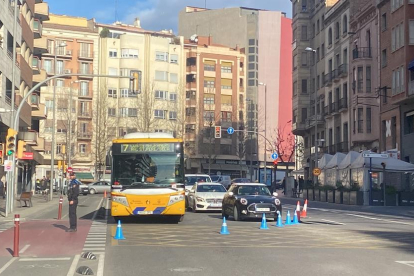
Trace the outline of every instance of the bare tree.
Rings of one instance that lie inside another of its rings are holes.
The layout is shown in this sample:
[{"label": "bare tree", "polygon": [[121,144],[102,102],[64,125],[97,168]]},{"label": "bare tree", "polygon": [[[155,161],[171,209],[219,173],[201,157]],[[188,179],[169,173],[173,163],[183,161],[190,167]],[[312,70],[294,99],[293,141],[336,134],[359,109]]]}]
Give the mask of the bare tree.
[{"label": "bare tree", "polygon": [[168,120],[167,126],[168,130],[169,130],[175,134],[175,137],[184,137],[185,131],[186,116],[185,115],[185,89],[182,85],[178,85],[175,91],[170,94],[170,98],[167,103],[166,108],[170,113],[171,111],[174,117],[175,115],[175,119],[171,120],[172,119]]},{"label": "bare tree", "polygon": [[288,133],[285,131],[286,125],[285,126],[277,128],[275,131],[275,137],[272,137],[272,142],[275,149],[278,154],[278,160],[279,158],[281,164],[285,166],[285,174],[287,177],[288,171],[288,167],[290,162],[293,162],[295,151],[295,138],[292,132],[288,132]]},{"label": "bare tree", "polygon": [[247,146],[249,138],[248,139],[248,134],[244,131],[245,129],[244,122],[241,122],[237,125],[239,125],[239,130],[243,130],[237,133],[237,141],[235,146],[236,148],[236,155],[238,156],[240,167],[240,174],[241,178],[243,176],[242,171],[243,173],[242,160],[245,160],[246,155],[248,146]]},{"label": "bare tree", "polygon": [[155,128],[159,126],[159,121],[154,115],[157,106],[157,102],[155,96],[155,84],[154,82],[148,86],[145,86],[137,96],[132,103],[135,108],[137,108],[138,112],[135,120],[133,120],[133,126],[135,126],[138,132],[152,132]]}]

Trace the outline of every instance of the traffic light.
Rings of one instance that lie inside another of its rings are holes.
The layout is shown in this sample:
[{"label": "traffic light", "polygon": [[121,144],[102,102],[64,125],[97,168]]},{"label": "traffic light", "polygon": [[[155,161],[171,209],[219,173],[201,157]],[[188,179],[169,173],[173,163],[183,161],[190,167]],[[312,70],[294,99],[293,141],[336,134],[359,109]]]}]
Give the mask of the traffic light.
[{"label": "traffic light", "polygon": [[2,143],[0,143],[0,165],[3,165],[4,163],[4,144]]},{"label": "traffic light", "polygon": [[14,153],[15,155],[16,147],[16,136],[18,132],[16,130],[9,128],[8,131],[6,139],[6,155],[8,156],[12,156]]},{"label": "traffic light", "polygon": [[221,138],[221,126],[215,126],[215,138]]},{"label": "traffic light", "polygon": [[62,161],[60,160],[58,160],[58,165],[57,165],[59,172],[62,168]]},{"label": "traffic light", "polygon": [[130,73],[130,89],[131,93],[136,94],[142,93],[141,92],[141,75],[142,75],[141,71],[137,70],[131,70]]},{"label": "traffic light", "polygon": [[278,162],[277,159],[273,161],[274,167],[277,167]]},{"label": "traffic light", "polygon": [[17,152],[17,158],[19,159],[23,159],[24,155],[24,152],[26,152],[26,144],[28,144],[24,141],[20,140],[18,141]]}]

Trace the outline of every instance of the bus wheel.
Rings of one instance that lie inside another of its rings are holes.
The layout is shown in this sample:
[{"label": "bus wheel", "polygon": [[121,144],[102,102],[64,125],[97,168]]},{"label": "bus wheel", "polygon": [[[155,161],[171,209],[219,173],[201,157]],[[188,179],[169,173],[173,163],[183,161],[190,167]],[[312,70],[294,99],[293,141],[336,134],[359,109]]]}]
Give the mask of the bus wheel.
[{"label": "bus wheel", "polygon": [[177,215],[179,216],[175,216],[175,219],[176,223],[182,222],[184,219],[184,215]]}]

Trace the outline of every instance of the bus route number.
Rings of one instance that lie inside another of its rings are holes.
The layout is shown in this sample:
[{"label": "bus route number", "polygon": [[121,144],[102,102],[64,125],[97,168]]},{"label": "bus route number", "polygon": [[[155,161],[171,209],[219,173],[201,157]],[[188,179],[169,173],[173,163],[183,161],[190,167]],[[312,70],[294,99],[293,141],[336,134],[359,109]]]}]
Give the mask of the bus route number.
[{"label": "bus route number", "polygon": [[149,143],[145,144],[121,144],[121,153],[129,153],[150,152],[174,152],[174,144],[170,143],[166,143],[158,144],[154,143],[152,144]]}]

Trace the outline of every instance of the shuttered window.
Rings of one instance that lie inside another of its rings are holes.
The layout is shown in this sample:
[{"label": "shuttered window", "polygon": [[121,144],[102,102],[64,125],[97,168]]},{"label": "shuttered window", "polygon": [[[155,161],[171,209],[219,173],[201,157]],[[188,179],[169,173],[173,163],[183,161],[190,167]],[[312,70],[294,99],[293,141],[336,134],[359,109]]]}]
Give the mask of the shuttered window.
[{"label": "shuttered window", "polygon": [[232,96],[230,95],[221,95],[221,104],[224,105],[231,105],[232,103]]},{"label": "shuttered window", "polygon": [[221,79],[221,88],[224,89],[231,89],[232,87],[232,80],[230,79]]}]

